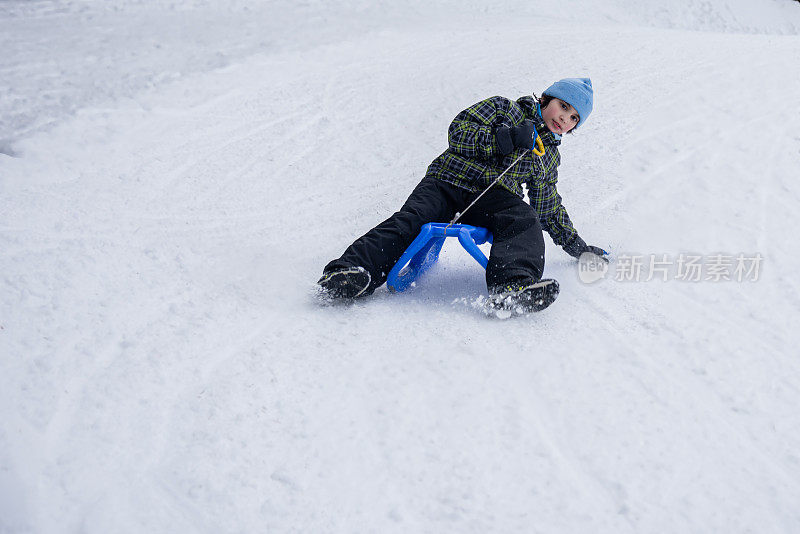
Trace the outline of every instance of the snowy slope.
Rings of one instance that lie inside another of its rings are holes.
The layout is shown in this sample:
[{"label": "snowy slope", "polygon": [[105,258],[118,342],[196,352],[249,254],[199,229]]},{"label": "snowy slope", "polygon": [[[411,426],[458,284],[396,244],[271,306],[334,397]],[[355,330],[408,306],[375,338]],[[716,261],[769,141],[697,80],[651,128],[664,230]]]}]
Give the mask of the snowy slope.
[{"label": "snowy slope", "polygon": [[[799,4],[786,0],[710,2],[512,2],[491,10],[476,2],[423,3],[186,1],[160,2],[0,2],[2,110],[0,186],[0,532],[793,532],[800,529],[800,366],[796,354],[800,287],[795,278],[800,156]],[[319,308],[310,293],[323,265],[359,235],[397,209],[446,142],[446,127],[457,112],[487,95],[521,96],[564,76],[591,75],[596,91],[595,111],[583,130],[563,143],[559,190],[582,237],[624,256],[762,255],[758,281],[616,281],[582,284],[574,261],[548,241],[546,275],[560,279],[563,291],[555,306],[534,317],[502,322],[485,319],[468,304],[484,291],[481,269],[457,247],[447,246],[438,265],[413,289],[397,296],[383,290],[347,309]]]}]

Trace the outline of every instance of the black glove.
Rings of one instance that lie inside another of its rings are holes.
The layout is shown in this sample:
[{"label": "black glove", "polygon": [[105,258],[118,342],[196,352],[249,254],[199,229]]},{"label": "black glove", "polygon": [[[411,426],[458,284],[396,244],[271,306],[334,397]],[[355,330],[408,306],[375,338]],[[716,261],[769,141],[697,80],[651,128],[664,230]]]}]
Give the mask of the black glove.
[{"label": "black glove", "polygon": [[514,148],[519,148],[532,149],[534,144],[535,125],[533,121],[529,120],[525,120],[521,125],[513,127],[501,126],[496,129],[495,134],[500,152],[504,155],[510,154]]},{"label": "black glove", "polygon": [[563,247],[566,252],[575,258],[579,258],[585,252],[589,252],[595,254],[603,260],[607,262],[610,260],[606,257],[608,253],[600,247],[587,245],[583,239],[577,236],[572,242]]},{"label": "black glove", "polygon": [[587,245],[587,249],[583,252],[589,252],[594,254],[607,263],[609,263],[608,252],[601,248],[596,246]]}]

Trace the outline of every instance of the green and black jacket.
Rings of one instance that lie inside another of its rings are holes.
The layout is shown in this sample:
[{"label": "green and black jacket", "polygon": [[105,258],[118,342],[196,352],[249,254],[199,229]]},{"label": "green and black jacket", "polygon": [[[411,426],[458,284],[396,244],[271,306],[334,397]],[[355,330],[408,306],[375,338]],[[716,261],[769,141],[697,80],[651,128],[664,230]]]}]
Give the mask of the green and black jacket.
[{"label": "green and black jacket", "polygon": [[520,125],[524,120],[534,120],[546,152],[541,158],[530,152],[500,179],[498,184],[517,195],[524,198],[522,184],[527,185],[530,204],[538,214],[543,228],[549,233],[556,244],[566,248],[578,239],[578,234],[573,226],[556,188],[560,158],[558,147],[560,141],[545,125],[532,96],[523,97],[516,101],[497,96],[480,102],[459,113],[450,125],[448,134],[449,148],[433,161],[427,171],[427,176],[433,176],[459,187],[475,192],[483,191],[510,165],[521,155],[523,149],[515,149],[511,154],[504,156],[500,153],[495,136],[495,129],[502,125],[511,127]]}]

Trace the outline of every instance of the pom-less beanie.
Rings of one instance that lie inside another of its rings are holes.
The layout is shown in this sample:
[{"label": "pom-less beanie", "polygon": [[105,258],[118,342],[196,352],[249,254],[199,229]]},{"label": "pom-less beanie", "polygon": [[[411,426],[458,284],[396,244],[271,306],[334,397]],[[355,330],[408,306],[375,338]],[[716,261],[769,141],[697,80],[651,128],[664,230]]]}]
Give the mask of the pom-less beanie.
[{"label": "pom-less beanie", "polygon": [[566,78],[556,82],[546,89],[543,94],[560,99],[569,104],[576,110],[579,115],[579,121],[576,128],[586,121],[593,108],[593,90],[590,78]]}]

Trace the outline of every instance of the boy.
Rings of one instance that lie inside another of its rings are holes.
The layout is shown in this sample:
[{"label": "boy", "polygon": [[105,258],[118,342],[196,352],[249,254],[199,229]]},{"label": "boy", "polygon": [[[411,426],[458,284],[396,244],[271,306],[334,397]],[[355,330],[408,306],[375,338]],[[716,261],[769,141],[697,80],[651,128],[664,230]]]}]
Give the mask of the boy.
[{"label": "boy", "polygon": [[[593,107],[593,90],[589,78],[559,80],[545,90],[540,100],[527,96],[514,101],[501,97],[492,97],[467,108],[455,117],[448,131],[449,147],[431,163],[424,178],[416,187],[400,210],[357,240],[337,259],[327,265],[318,284],[321,294],[330,299],[353,299],[368,295],[385,282],[388,273],[426,222],[449,222],[457,213],[464,212],[458,222],[487,228],[494,236],[486,272],[486,282],[490,295],[499,296],[525,311],[536,311],[546,308],[558,296],[558,282],[541,278],[544,267],[543,229],[574,258],[587,251],[601,256],[606,253],[600,248],[586,245],[573,226],[556,189],[560,156],[558,150],[562,135],[571,132],[585,122]],[[468,210],[463,211],[526,150],[526,155],[514,166]],[[541,138],[546,152],[540,158],[529,151],[534,147],[535,133]],[[527,184],[530,206],[523,199],[522,183]]]}]

